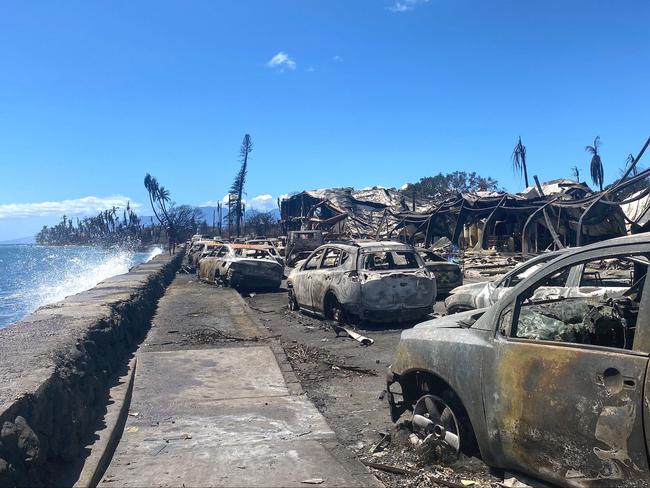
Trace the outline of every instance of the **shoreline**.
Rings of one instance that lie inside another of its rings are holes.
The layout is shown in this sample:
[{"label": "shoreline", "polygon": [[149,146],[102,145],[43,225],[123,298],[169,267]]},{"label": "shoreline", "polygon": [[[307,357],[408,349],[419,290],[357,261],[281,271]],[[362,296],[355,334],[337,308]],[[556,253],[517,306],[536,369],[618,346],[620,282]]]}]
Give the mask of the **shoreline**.
[{"label": "shoreline", "polygon": [[0,425],[4,426],[0,435],[0,485],[46,485],[51,467],[74,462],[79,456],[89,437],[94,431],[106,408],[105,402],[111,378],[117,373],[149,328],[157,303],[179,268],[184,254],[182,250],[175,255],[159,254],[148,262],[137,265],[128,272],[105,279],[94,287],[40,308],[16,322],[0,330]]}]

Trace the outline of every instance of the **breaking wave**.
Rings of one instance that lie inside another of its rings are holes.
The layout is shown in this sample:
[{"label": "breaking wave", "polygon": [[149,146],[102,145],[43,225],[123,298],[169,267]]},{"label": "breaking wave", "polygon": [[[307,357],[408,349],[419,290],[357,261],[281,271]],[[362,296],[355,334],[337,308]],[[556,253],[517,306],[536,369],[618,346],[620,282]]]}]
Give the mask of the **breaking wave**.
[{"label": "breaking wave", "polygon": [[128,272],[133,266],[148,261],[163,251],[159,246],[143,251],[119,248],[27,246],[0,246],[0,328],[12,323],[40,306],[56,302],[68,296],[90,289],[107,278]]}]

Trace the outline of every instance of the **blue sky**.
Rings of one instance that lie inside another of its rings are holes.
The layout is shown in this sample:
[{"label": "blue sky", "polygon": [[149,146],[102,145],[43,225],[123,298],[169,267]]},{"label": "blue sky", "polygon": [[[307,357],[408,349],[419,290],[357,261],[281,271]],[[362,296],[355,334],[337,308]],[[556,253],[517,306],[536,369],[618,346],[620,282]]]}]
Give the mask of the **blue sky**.
[{"label": "blue sky", "polygon": [[179,203],[199,204],[223,198],[237,168],[238,147],[245,132],[251,133],[255,147],[251,158],[247,194],[261,208],[272,204],[277,196],[298,190],[331,186],[398,186],[441,171],[466,170],[496,177],[509,191],[521,190],[524,183],[512,174],[510,152],[520,134],[528,148],[529,171],[543,180],[570,176],[570,167],[576,164],[587,177],[589,158],[583,147],[600,134],[606,181],[614,180],[628,153],[636,153],[650,132],[650,2],[552,1],[543,2],[430,0],[174,1],[6,1],[0,5],[0,240],[31,234],[43,224],[56,221],[62,211],[75,214],[94,211],[120,198],[144,205],[147,201],[142,181],[146,171],[156,175]]}]

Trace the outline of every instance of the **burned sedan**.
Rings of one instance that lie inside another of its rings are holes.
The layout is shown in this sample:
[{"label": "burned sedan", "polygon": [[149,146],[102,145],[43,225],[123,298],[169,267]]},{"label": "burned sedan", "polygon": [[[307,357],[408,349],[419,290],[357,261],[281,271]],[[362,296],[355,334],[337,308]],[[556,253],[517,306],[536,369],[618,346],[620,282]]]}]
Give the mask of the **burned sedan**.
[{"label": "burned sedan", "polygon": [[[453,451],[478,451],[485,462],[494,468],[519,472],[562,486],[647,486],[650,479],[648,460],[650,437],[644,427],[650,419],[650,379],[647,375],[650,349],[650,284],[646,281],[650,252],[650,233],[605,241],[563,253],[517,285],[489,309],[469,311],[426,322],[403,332],[394,361],[387,375],[388,397],[394,421],[404,414],[410,415],[415,432],[422,438],[437,439]],[[548,292],[578,270],[582,273],[577,290],[567,293]]]},{"label": "burned sedan", "polygon": [[222,243],[218,241],[212,240],[199,240],[193,244],[190,248],[188,252],[188,261],[191,266],[198,266],[198,262],[204,257],[210,254],[214,250],[221,247]]},{"label": "burned sedan", "polygon": [[220,283],[234,288],[257,289],[276,289],[280,287],[284,269],[269,252],[266,246],[260,246],[244,244],[226,244],[213,251],[212,255],[205,257],[199,261],[197,272],[201,280],[214,283]]},{"label": "burned sedan", "polygon": [[398,242],[365,242],[350,244],[328,244],[320,247],[292,271],[287,280],[289,305],[292,310],[303,309],[334,320],[343,321],[348,319],[380,322],[389,321],[407,321],[419,319],[431,312],[436,296],[436,281],[434,275],[427,270],[422,260],[412,247]]},{"label": "burned sedan", "polygon": [[464,311],[489,307],[495,303],[510,289],[531,274],[542,267],[546,263],[558,257],[564,250],[560,250],[539,255],[522,263],[503,275],[495,281],[474,283],[466,284],[453,289],[445,300],[445,306],[448,314],[452,314]]},{"label": "burned sedan", "polygon": [[421,249],[417,252],[423,259],[428,270],[432,272],[436,278],[437,289],[438,297],[448,293],[453,289],[463,284],[463,274],[459,265],[449,261],[440,255],[430,250]]}]

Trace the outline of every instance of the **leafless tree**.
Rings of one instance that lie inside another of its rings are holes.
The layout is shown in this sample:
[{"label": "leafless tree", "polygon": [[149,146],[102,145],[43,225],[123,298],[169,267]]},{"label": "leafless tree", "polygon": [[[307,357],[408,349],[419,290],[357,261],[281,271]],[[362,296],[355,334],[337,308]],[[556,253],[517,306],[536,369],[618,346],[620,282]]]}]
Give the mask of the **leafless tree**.
[{"label": "leafless tree", "polygon": [[576,182],[580,182],[580,172],[577,166],[574,165],[571,170],[571,173],[573,178]]}]

